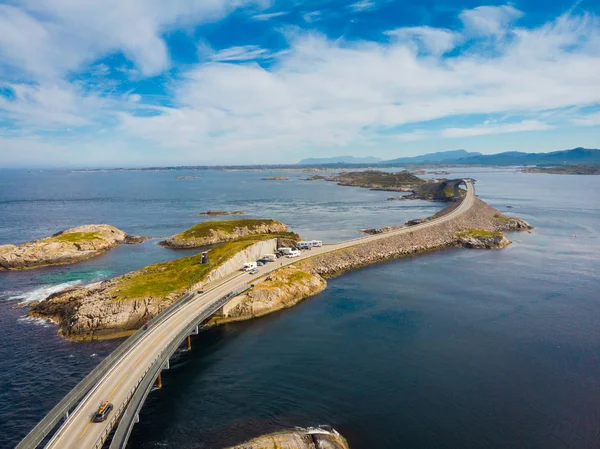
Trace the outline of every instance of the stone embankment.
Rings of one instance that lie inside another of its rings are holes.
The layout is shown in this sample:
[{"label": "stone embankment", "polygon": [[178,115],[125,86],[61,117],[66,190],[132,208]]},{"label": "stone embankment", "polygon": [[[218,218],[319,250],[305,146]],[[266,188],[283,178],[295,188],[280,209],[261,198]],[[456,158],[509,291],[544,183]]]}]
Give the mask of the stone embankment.
[{"label": "stone embankment", "polygon": [[239,445],[233,446],[225,449],[329,449],[349,449],[348,443],[336,430],[328,431],[321,429],[304,429],[298,428],[292,431],[284,431],[261,436]]},{"label": "stone embankment", "polygon": [[230,241],[251,235],[264,234],[277,234],[289,231],[288,227],[284,224],[278,221],[269,219],[239,219],[237,220],[231,220],[211,221],[198,224],[181,233],[174,235],[159,243],[161,246],[174,249],[195,248]]},{"label": "stone embankment", "polygon": [[[338,275],[346,271],[381,261],[449,247],[456,247],[466,245],[458,238],[462,230],[478,230],[491,232],[514,231],[527,230],[532,228],[528,223],[520,219],[505,217],[497,210],[477,198],[473,206],[466,212],[455,219],[412,232],[370,242],[328,253],[321,254],[299,262],[297,267],[312,274],[317,274],[327,278]],[[475,247],[485,247],[484,243]]]},{"label": "stone embankment", "polygon": [[[213,317],[211,324],[219,324],[227,322],[247,320],[293,306],[304,299],[317,294],[327,286],[324,278],[336,276],[346,271],[381,261],[448,247],[499,249],[511,244],[500,231],[511,231],[528,230],[532,228],[527,222],[514,218],[506,217],[498,211],[477,198],[473,207],[464,214],[453,220],[409,233],[373,241],[336,251],[322,254],[303,260],[287,268],[281,268],[270,274],[263,283],[258,284],[252,289],[233,299],[224,307],[221,315]],[[438,217],[448,214],[461,203],[456,201],[433,217]],[[399,227],[379,228],[380,233],[395,231]],[[422,221],[430,221],[431,217]]]},{"label": "stone embankment", "polygon": [[18,246],[14,245],[0,245],[0,270],[22,270],[55,265],[73,264],[100,255],[121,244],[135,244],[143,242],[147,237],[129,235],[113,226],[102,224],[96,225],[86,225],[64,230],[50,237],[26,243]]}]

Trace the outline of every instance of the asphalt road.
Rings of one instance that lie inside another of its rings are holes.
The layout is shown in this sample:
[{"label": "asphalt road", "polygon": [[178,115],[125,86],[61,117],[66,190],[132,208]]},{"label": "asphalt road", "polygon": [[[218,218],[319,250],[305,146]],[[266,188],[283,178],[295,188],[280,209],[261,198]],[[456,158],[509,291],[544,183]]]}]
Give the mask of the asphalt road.
[{"label": "asphalt road", "polygon": [[[57,432],[46,447],[56,449],[82,449],[95,448],[109,424],[108,422],[117,409],[129,399],[129,394],[138,383],[161,350],[187,326],[191,324],[196,316],[210,305],[228,293],[260,278],[280,267],[320,254],[425,228],[451,220],[471,208],[475,199],[474,187],[469,182],[467,194],[458,208],[446,215],[432,221],[387,233],[375,235],[331,245],[327,245],[304,252],[297,258],[286,258],[261,266],[255,275],[239,272],[229,276],[206,287],[203,294],[197,295],[187,304],[158,326],[149,328],[144,336],[134,347],[115,363],[112,368],[96,385],[81,402]],[[107,400],[111,402],[114,408],[106,422],[94,424],[91,420],[101,402]]]}]

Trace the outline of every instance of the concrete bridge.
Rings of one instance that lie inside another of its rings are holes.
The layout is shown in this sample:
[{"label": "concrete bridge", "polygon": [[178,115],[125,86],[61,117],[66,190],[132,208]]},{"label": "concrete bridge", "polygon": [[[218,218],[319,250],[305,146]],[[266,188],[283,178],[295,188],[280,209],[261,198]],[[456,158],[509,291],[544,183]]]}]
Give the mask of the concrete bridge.
[{"label": "concrete bridge", "polygon": [[448,180],[444,182],[445,186],[448,187],[453,188],[453,195],[454,199],[461,199],[460,193],[460,189],[459,188],[462,184],[468,191],[468,184],[474,184],[475,180],[468,178],[463,179],[458,179]]},{"label": "concrete bridge", "polygon": [[[183,345],[191,349],[190,335],[198,334],[198,326],[221,308],[231,299],[249,288],[250,283],[285,265],[294,263],[304,258],[410,232],[452,220],[469,210],[474,205],[475,195],[472,180],[455,180],[455,190],[463,183],[467,188],[467,193],[460,205],[448,214],[425,223],[383,234],[374,235],[313,249],[294,259],[286,259],[260,267],[258,274],[236,273],[207,286],[203,293],[194,292],[186,295],[151,321],[148,330],[138,330],[105,359],[46,415],[18,445],[16,449],[35,449],[47,440],[44,447],[50,449],[101,449],[111,433],[115,429],[109,449],[124,449],[133,427],[139,420],[139,412],[146,398],[155,386],[161,387],[161,371],[169,368],[169,358]],[[91,419],[102,401],[109,401],[115,406],[107,420],[101,423],[92,423]]]}]

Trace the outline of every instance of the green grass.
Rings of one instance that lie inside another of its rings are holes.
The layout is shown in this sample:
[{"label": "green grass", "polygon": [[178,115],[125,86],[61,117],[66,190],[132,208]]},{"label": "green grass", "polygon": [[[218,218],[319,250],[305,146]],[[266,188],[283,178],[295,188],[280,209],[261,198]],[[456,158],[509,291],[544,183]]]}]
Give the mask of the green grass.
[{"label": "green grass", "polygon": [[425,183],[422,179],[408,172],[390,173],[374,170],[367,170],[360,172],[350,172],[341,174],[335,177],[335,180],[343,182],[351,182],[358,186],[368,186],[375,185],[383,187],[392,187]]},{"label": "green grass", "polygon": [[264,225],[273,225],[279,223],[275,220],[269,219],[238,219],[234,220],[227,220],[209,221],[195,225],[183,232],[175,236],[182,239],[189,239],[200,238],[210,236],[212,230],[218,231],[230,234],[233,233],[235,228],[244,227],[251,229]]},{"label": "green grass", "polygon": [[462,230],[457,233],[457,237],[467,237],[471,236],[476,237],[498,237],[503,235],[499,232],[488,231],[479,229],[474,229],[470,228]]},{"label": "green grass", "polygon": [[68,242],[77,243],[82,241],[103,240],[101,236],[100,236],[98,232],[73,232],[61,234],[57,236],[46,239],[46,240],[50,240],[60,242]]},{"label": "green grass", "polygon": [[[201,264],[201,258],[200,254],[151,265],[135,272],[133,276],[123,279],[111,293],[116,301],[148,297],[148,296],[163,297],[171,293],[180,293],[194,284],[203,280],[209,272],[221,265],[238,253],[253,244],[262,241],[282,236],[281,234],[264,234],[245,237],[228,242],[209,250],[209,264]],[[290,233],[284,233],[284,237],[288,238]]]}]

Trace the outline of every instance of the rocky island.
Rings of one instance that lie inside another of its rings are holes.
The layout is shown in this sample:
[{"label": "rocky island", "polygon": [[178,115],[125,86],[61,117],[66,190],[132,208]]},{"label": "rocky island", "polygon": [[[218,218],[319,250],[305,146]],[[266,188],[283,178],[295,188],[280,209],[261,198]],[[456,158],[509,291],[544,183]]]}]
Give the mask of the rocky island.
[{"label": "rocky island", "polygon": [[100,255],[121,244],[135,244],[143,242],[146,237],[134,236],[128,234],[113,226],[102,224],[86,225],[65,230],[43,239],[30,242],[20,245],[0,245],[0,270],[23,270],[41,267],[76,263]]},{"label": "rocky island", "polygon": [[130,334],[178,299],[185,293],[201,288],[204,284],[214,281],[235,271],[247,260],[255,260],[263,254],[275,252],[281,237],[281,244],[288,244],[295,234],[287,232],[280,234],[259,234],[243,236],[208,250],[209,259],[208,263],[202,263],[200,254],[155,264],[106,281],[86,286],[71,287],[51,295],[43,301],[31,305],[29,316],[51,319],[58,324],[60,335],[72,340],[82,340],[115,338]]},{"label": "rocky island", "polygon": [[283,176],[273,176],[275,177],[270,177],[262,178],[263,180],[272,181],[285,181],[290,179],[289,177]]},{"label": "rocky island", "polygon": [[338,432],[333,429],[317,428],[297,428],[291,431],[283,431],[257,437],[240,445],[232,446],[225,449],[349,449],[348,443]]},{"label": "rocky island", "polygon": [[267,219],[240,219],[236,220],[230,220],[212,221],[196,224],[182,233],[176,234],[159,243],[163,247],[175,249],[188,248],[195,248],[233,240],[247,236],[259,234],[280,234],[288,231],[288,227],[284,224],[275,220]]}]

